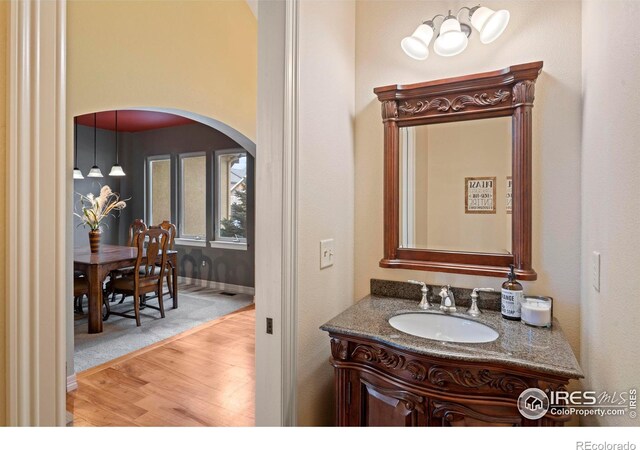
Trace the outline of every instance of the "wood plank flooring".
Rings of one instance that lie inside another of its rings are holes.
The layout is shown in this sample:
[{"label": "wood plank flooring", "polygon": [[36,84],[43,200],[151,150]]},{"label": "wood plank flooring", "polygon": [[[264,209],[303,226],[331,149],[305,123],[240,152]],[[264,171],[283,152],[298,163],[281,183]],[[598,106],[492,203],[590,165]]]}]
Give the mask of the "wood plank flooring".
[{"label": "wood plank flooring", "polygon": [[78,374],[78,389],[67,394],[67,410],[74,415],[73,426],[253,426],[255,422],[255,308],[251,306],[244,309],[102,365]]}]

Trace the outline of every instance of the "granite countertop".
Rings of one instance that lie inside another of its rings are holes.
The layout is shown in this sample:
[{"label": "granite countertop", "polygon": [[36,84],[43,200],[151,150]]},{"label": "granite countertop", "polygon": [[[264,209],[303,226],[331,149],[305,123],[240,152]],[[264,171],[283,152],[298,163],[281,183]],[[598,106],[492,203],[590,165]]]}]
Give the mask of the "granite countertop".
[{"label": "granite countertop", "polygon": [[531,369],[537,372],[563,376],[571,378],[583,378],[583,373],[559,324],[554,317],[552,328],[534,328],[517,321],[504,320],[498,311],[484,310],[480,317],[474,318],[466,314],[466,307],[459,308],[457,313],[447,314],[479,322],[489,326],[498,332],[499,336],[495,341],[488,343],[460,343],[444,342],[413,336],[392,328],[388,322],[389,318],[400,313],[415,312],[442,314],[436,306],[427,311],[418,309],[418,301],[378,295],[369,295],[320,327],[324,331],[371,339],[401,349],[412,351],[416,353],[452,360],[493,363],[499,363],[519,368]]}]

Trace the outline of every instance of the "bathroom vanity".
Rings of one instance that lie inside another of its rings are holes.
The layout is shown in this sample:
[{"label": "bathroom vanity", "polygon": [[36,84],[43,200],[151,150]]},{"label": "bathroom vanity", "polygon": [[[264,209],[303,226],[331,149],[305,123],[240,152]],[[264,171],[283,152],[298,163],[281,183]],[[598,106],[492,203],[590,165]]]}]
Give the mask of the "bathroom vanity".
[{"label": "bathroom vanity", "polygon": [[[555,319],[551,329],[532,328],[522,323],[504,320],[495,308],[496,301],[481,301],[482,314],[475,319],[465,313],[468,305],[460,293],[457,312],[446,315],[484,324],[499,333],[496,340],[483,343],[455,343],[417,337],[397,330],[389,324],[389,319],[404,313],[445,315],[436,306],[426,311],[418,308],[418,300],[372,294],[320,327],[331,337],[331,362],[335,370],[336,426],[561,426],[571,417],[548,413],[540,420],[530,420],[520,415],[516,400],[525,389],[534,387],[555,391],[565,390],[569,380],[582,378],[583,374],[559,324]],[[418,294],[417,287],[408,285],[404,290]],[[405,285],[401,283],[385,282],[389,285]],[[382,292],[374,286],[373,292]]]},{"label": "bathroom vanity", "polygon": [[[509,267],[514,267],[518,280],[536,281],[537,274],[532,265],[532,195],[533,110],[536,82],[544,64],[538,61],[489,72],[408,85],[396,84],[373,89],[381,104],[384,135],[384,228],[380,266],[387,269],[407,269],[505,278]],[[475,316],[467,314],[471,291],[458,289],[450,296],[448,287],[431,287],[432,307],[426,310],[418,308],[421,292],[414,284],[372,280],[371,294],[321,327],[330,334],[335,380],[337,426],[561,426],[570,418],[544,406],[544,394],[537,400],[527,391],[520,406],[533,408],[525,417],[518,408],[518,398],[527,388],[537,388],[547,392],[565,391],[569,380],[583,377],[580,367],[556,319],[550,328],[533,328],[521,322],[502,319],[498,294],[484,295],[479,305],[483,313]],[[433,291],[441,288],[443,311]]]}]

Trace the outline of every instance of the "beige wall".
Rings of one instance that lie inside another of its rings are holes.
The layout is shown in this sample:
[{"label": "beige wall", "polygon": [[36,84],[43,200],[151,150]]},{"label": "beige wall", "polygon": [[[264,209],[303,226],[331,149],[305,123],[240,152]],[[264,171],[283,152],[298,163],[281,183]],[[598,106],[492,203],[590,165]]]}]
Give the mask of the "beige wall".
[{"label": "beige wall", "polygon": [[[416,183],[415,221],[416,235],[415,248],[421,248],[499,253],[511,253],[510,229],[507,225],[507,218],[510,224],[511,216],[506,213],[506,177],[511,175],[511,118],[502,118],[429,125],[416,128],[424,132],[416,132]],[[494,199],[496,210],[494,214],[465,214],[465,177],[496,177],[496,195]]]},{"label": "beige wall", "polygon": [[579,352],[580,302],[580,173],[581,91],[581,3],[577,1],[554,2],[552,9],[547,1],[495,1],[490,5],[492,9],[508,8],[511,13],[511,23],[501,38],[492,44],[484,45],[473,34],[465,53],[451,58],[438,57],[434,52],[426,61],[416,61],[406,56],[399,47],[401,39],[412,32],[421,20],[460,6],[468,6],[468,2],[434,1],[361,1],[357,3],[356,26],[356,179],[355,202],[355,297],[360,298],[369,292],[369,278],[402,280],[417,278],[431,283],[470,287],[499,287],[503,279],[415,271],[383,269],[378,266],[383,247],[383,130],[380,113],[380,104],[372,92],[374,87],[396,83],[411,83],[498,69],[514,64],[543,60],[544,68],[536,89],[533,131],[533,267],[538,271],[538,281],[524,283],[527,293],[551,295],[556,299],[556,313],[575,351]]},{"label": "beige wall", "polygon": [[[297,392],[298,425],[329,425],[333,423],[333,370],[329,364],[330,349],[328,335],[317,328],[353,303],[354,174],[354,141],[353,128],[355,67],[354,62],[355,52],[355,5],[353,1],[300,1],[300,9],[299,140],[298,255],[298,329]],[[335,238],[334,266],[322,270],[319,267],[319,241],[328,238]]]},{"label": "beige wall", "polygon": [[[6,202],[6,175],[5,171],[6,163],[6,127],[7,119],[6,115],[7,105],[7,62],[8,54],[7,50],[8,8],[8,2],[0,2],[0,206],[0,255],[4,255],[6,250],[5,245],[6,227],[6,210],[4,206]],[[6,357],[5,352],[6,344],[5,315],[6,308],[5,283],[5,269],[4,264],[5,258],[0,258],[0,427],[6,423]]]},{"label": "beige wall", "polygon": [[[630,0],[615,2],[585,1],[583,8],[583,84],[582,227],[582,305],[581,364],[586,374],[584,385],[592,390],[622,391],[632,388],[640,389],[640,310],[638,306],[638,293],[640,289],[640,204],[638,200],[640,173],[640,153],[637,146],[640,141],[640,92],[637,85],[640,78],[640,61],[637,56],[640,40],[636,31],[636,20],[640,12],[640,3]],[[638,420],[623,416],[585,419],[587,425],[638,425]],[[593,251],[601,252],[601,270],[600,293],[592,287],[590,258]],[[586,32],[596,29],[597,33]]]},{"label": "beige wall", "polygon": [[255,141],[255,128],[257,89],[257,21],[245,1],[204,1],[86,1],[70,0],[68,4],[67,77],[67,106],[69,119],[78,114],[109,109],[144,106],[182,109],[221,121]]}]

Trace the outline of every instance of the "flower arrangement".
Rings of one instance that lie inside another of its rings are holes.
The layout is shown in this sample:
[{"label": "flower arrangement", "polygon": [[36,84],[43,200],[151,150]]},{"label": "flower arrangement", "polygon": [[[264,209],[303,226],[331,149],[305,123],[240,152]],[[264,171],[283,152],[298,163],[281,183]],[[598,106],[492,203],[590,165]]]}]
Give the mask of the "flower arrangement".
[{"label": "flower arrangement", "polygon": [[119,194],[113,192],[109,186],[105,184],[100,191],[100,195],[96,198],[91,192],[87,196],[78,193],[80,198],[78,203],[81,207],[82,213],[74,212],[74,215],[80,218],[82,226],[88,227],[93,231],[100,230],[101,223],[106,217],[115,215],[111,212],[123,210],[126,206],[126,200],[121,200]]}]

